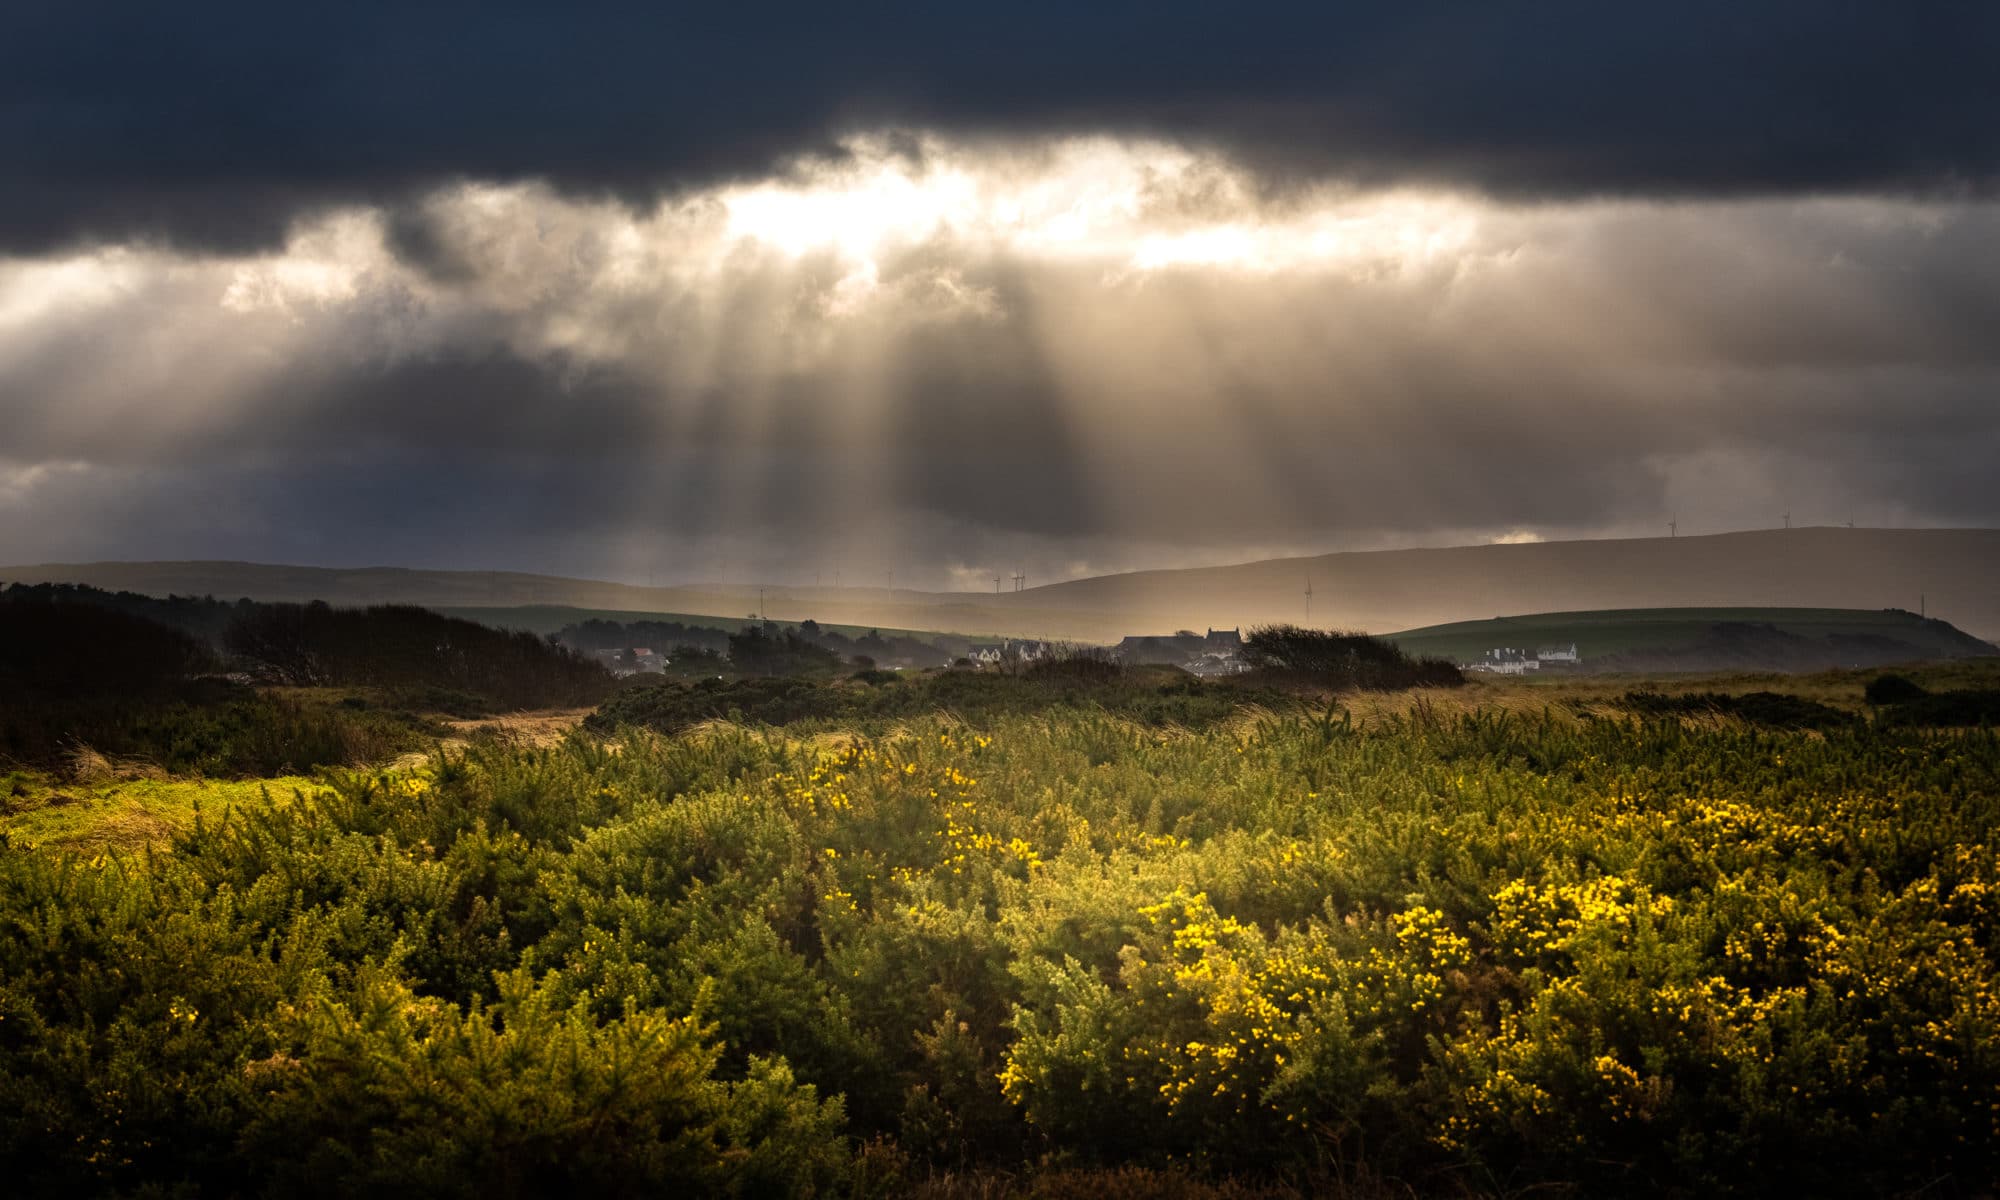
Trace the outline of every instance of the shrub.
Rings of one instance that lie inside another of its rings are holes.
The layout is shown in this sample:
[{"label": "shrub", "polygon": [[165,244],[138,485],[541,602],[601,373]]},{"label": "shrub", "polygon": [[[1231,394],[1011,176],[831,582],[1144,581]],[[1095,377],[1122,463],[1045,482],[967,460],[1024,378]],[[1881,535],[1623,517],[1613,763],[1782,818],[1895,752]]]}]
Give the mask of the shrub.
[{"label": "shrub", "polygon": [[1864,690],[1864,699],[1868,704],[1878,706],[1893,704],[1919,699],[1929,694],[1924,688],[1904,676],[1893,674],[1883,674],[1870,680]]},{"label": "shrub", "polygon": [[642,1010],[601,1024],[580,1008],[565,1008],[519,973],[503,978],[497,1003],[468,1011],[414,994],[395,979],[365,971],[353,999],[305,1008],[281,1022],[282,1048],[245,1071],[264,1098],[246,1136],[251,1151],[274,1170],[272,1182],[287,1194],[339,1196],[387,1191],[414,1195],[531,1196],[570,1191],[801,1194],[828,1185],[844,1162],[839,1101],[820,1103],[811,1087],[800,1088],[782,1064],[759,1063],[744,1082],[730,1086],[712,1078],[717,1051],[705,1043],[699,1021]]},{"label": "shrub", "polygon": [[1671,695],[1655,692],[1635,691],[1626,693],[1621,702],[1630,710],[1648,717],[1671,717],[1705,715],[1718,715],[1779,729],[1834,729],[1853,724],[1857,719],[1854,715],[1810,699],[1783,693],[1756,691],[1738,695],[1712,692]]},{"label": "shrub", "polygon": [[1941,727],[1968,727],[2000,725],[2000,689],[1961,689],[1928,694],[1895,703],[1882,712],[1881,719],[1888,724]]},{"label": "shrub", "polygon": [[1394,644],[1359,634],[1347,634],[1288,625],[1271,625],[1253,628],[1245,638],[1240,658],[1254,670],[1329,690],[1393,690],[1423,686],[1454,686],[1464,682],[1458,667],[1440,658],[1413,659]]}]

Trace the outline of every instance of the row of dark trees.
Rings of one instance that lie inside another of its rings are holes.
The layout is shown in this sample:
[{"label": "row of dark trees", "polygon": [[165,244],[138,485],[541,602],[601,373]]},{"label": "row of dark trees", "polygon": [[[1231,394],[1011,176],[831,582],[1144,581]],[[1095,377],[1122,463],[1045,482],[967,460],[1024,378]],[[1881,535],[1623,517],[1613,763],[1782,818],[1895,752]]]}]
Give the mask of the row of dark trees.
[{"label": "row of dark trees", "polygon": [[670,657],[681,658],[680,647],[691,647],[727,656],[740,674],[815,673],[828,661],[825,655],[810,653],[807,648],[831,654],[834,665],[860,663],[914,667],[941,665],[960,647],[950,638],[936,643],[905,635],[884,635],[874,630],[855,638],[808,619],[790,627],[766,620],[733,634],[724,629],[664,620],[621,622],[595,618],[567,625],[554,636],[560,643],[584,652],[646,648],[671,650]]},{"label": "row of dark trees", "polygon": [[563,644],[585,653],[646,647],[664,650],[669,647],[691,646],[721,654],[727,652],[729,633],[724,629],[666,621],[645,620],[625,622],[593,618],[564,626],[555,636]]},{"label": "row of dark trees", "polygon": [[292,684],[323,686],[431,687],[462,691],[510,708],[594,704],[608,692],[611,679],[602,666],[566,647],[528,632],[502,630],[412,606],[380,606],[363,609],[336,608],[316,601],[310,604],[261,604],[238,616],[225,633],[227,650],[264,665]]},{"label": "row of dark trees", "polygon": [[438,689],[468,694],[493,706],[512,708],[596,703],[613,683],[603,667],[564,646],[531,634],[501,630],[411,606],[338,609],[321,602],[302,604],[173,597],[161,599],[71,585],[15,585],[0,590],[0,681],[47,697],[139,693],[205,673],[245,673],[269,682],[298,685]]},{"label": "row of dark trees", "polygon": [[318,700],[257,689],[218,673],[244,665],[218,646],[122,607],[0,591],[0,769],[22,766],[82,774],[102,769],[105,757],[141,762],[173,772],[223,776],[272,776],[323,766],[367,764],[424,744],[437,731],[428,720],[412,712]]}]

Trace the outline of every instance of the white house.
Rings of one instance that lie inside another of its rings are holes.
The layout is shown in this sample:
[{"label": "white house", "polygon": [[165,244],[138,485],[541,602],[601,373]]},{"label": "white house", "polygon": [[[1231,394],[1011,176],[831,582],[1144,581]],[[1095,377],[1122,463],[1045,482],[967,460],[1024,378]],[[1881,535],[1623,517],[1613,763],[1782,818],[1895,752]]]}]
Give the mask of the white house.
[{"label": "white house", "polygon": [[973,643],[963,656],[976,665],[998,665],[1005,662],[1032,662],[1053,654],[1055,648],[1047,642],[1035,640],[1009,639],[994,643]]},{"label": "white house", "polygon": [[1487,651],[1483,659],[1463,665],[1464,670],[1507,675],[1522,675],[1539,670],[1541,663],[1537,657],[1529,654],[1522,648],[1508,647],[1497,647]]}]

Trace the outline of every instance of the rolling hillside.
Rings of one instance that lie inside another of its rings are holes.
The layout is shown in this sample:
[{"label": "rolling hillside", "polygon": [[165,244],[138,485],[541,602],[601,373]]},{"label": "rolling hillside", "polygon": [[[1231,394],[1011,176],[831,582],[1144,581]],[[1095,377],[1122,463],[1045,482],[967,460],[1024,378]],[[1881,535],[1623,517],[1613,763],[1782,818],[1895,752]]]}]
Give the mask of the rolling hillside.
[{"label": "rolling hillside", "polygon": [[[1128,634],[1303,620],[1305,581],[1312,579],[1314,624],[1381,632],[1514,614],[1672,607],[1919,609],[1980,637],[2000,636],[2000,529],[1894,530],[1811,528],[1669,538],[1598,540],[1345,553],[1195,569],[1146,571],[1076,580],[999,595],[872,588],[766,587],[763,610],[773,619],[888,628],[1111,641]],[[659,588],[520,573],[295,567],[223,562],[56,564],[0,568],[0,581],[75,581],[105,588],[357,604],[397,601],[452,608],[564,605],[580,608],[740,617],[759,606],[753,583]]]},{"label": "rolling hillside", "polygon": [[1474,662],[1490,649],[1509,646],[1529,650],[1575,643],[1586,670],[1757,669],[1794,670],[1874,666],[1927,659],[1992,655],[2000,650],[1936,618],[1926,619],[1908,611],[1787,608],[1663,608],[1537,614],[1439,625],[1389,636],[1409,653]]},{"label": "rolling hillside", "polygon": [[[629,623],[645,621],[674,622],[734,632],[762,624],[754,617],[678,612],[665,612],[612,609],[588,609],[559,605],[537,605],[501,607],[458,606],[432,606],[445,615],[469,620],[497,628],[523,630],[542,635],[553,634],[570,625],[590,620]],[[887,636],[934,637],[935,631],[903,629],[871,625],[847,625],[819,621],[824,631],[856,637],[871,633]],[[785,618],[774,612],[771,619],[791,624],[811,614]]]}]

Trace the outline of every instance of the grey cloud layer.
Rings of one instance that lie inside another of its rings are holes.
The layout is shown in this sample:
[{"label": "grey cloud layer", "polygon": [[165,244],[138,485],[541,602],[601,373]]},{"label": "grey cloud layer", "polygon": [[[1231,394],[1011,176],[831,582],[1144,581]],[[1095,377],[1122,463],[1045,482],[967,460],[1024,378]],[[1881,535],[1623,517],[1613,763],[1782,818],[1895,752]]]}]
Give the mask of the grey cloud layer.
[{"label": "grey cloud layer", "polygon": [[[1027,561],[1043,579],[1076,563],[1143,565],[1142,546],[1201,556],[1526,529],[1555,533],[1648,528],[1676,512],[1687,527],[1762,523],[1789,505],[1806,520],[2000,521],[1999,445],[2000,214],[1989,204],[1867,200],[1499,205],[1465,198],[1344,192],[1265,194],[1206,168],[1149,174],[1141,198],[1076,245],[1050,241],[1064,226],[1001,222],[1002,203],[846,246],[812,232],[787,250],[784,213],[758,237],[731,229],[740,195],[695,194],[644,217],[537,188],[449,188],[395,213],[351,211],[297,227],[285,253],[220,259],[138,249],[0,265],[0,374],[8,436],[0,455],[0,559],[207,556],[539,566],[629,574],[666,556],[684,576],[736,565],[792,575],[834,556],[930,566]],[[934,144],[973,177],[998,170],[967,148]],[[1352,228],[1354,245],[1309,253],[1319,230]]]}]

